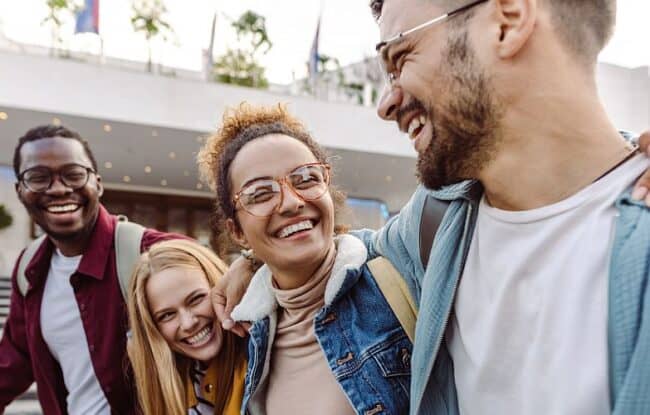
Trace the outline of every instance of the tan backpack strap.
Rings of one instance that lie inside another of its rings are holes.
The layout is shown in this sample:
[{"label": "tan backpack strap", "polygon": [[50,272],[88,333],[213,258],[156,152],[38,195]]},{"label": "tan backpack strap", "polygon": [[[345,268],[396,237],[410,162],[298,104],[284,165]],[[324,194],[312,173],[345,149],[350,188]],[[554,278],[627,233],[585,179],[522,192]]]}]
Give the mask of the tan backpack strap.
[{"label": "tan backpack strap", "polygon": [[368,266],[375,279],[376,282],[408,337],[413,343],[415,335],[415,326],[418,312],[414,301],[410,294],[408,287],[400,274],[395,268],[390,261],[383,257],[378,257],[368,262]]},{"label": "tan backpack strap", "polygon": [[44,234],[39,237],[31,242],[25,249],[18,266],[17,273],[17,286],[21,296],[25,296],[27,292],[29,287],[29,283],[26,276],[26,271],[27,267],[31,261],[41,245],[44,241],[47,236],[48,235]]},{"label": "tan backpack strap", "polygon": [[141,248],[142,238],[144,234],[145,228],[139,224],[131,223],[123,216],[118,216],[115,233],[115,247],[116,263],[118,278],[124,301],[127,301],[129,282],[135,266],[141,254]]}]

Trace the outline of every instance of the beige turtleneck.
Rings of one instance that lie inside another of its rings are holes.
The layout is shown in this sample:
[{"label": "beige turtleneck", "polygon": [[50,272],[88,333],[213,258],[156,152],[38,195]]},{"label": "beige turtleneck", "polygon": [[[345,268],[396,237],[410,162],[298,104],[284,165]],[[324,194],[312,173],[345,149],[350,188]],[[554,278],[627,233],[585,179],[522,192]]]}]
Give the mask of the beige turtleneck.
[{"label": "beige turtleneck", "polygon": [[317,341],[314,330],[313,317],[323,307],[325,288],[330,277],[336,254],[336,248],[333,244],[323,262],[310,279],[302,286],[289,290],[274,289],[279,306],[278,311],[278,323],[270,359],[270,370],[266,401],[266,413],[270,415],[300,414],[327,415],[335,414],[346,415],[355,413],[343,390],[337,382],[328,365],[326,358]]}]

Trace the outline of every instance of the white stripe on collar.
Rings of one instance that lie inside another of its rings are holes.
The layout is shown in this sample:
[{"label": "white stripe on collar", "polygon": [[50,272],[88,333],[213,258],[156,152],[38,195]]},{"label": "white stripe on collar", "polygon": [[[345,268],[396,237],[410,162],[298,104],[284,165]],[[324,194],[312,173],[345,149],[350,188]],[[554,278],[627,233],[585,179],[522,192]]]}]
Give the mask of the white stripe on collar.
[{"label": "white stripe on collar", "polygon": [[[255,274],[240,304],[235,307],[231,315],[235,321],[256,321],[264,318],[276,310],[277,302],[273,291],[271,270],[264,264]],[[344,234],[336,237],[337,249],[337,254],[332,269],[331,275],[326,287],[324,297],[325,305],[329,306],[332,302],[344,283],[348,270],[360,269],[367,259],[367,251],[365,245],[354,236]]]}]

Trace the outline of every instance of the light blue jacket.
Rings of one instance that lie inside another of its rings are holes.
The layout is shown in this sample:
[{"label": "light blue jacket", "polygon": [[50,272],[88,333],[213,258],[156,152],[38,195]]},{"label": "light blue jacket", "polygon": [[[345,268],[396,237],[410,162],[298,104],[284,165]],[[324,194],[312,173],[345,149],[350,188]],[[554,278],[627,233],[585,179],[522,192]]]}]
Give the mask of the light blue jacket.
[{"label": "light blue jacket", "polygon": [[[383,255],[393,263],[406,280],[419,306],[412,362],[411,400],[410,414],[459,414],[452,362],[444,340],[445,329],[449,321],[456,291],[472,238],[482,188],[477,182],[468,181],[431,193],[433,196],[451,202],[435,238],[428,266],[424,269],[420,259],[419,230],[422,209],[428,191],[420,186],[402,211],[377,232],[367,230],[355,232],[367,245],[370,256]],[[650,414],[650,248],[650,210],[642,203],[631,199],[627,191],[617,202],[618,214],[610,264],[608,296],[609,311],[608,324],[610,399],[613,413],[618,415]]]},{"label": "light blue jacket", "polygon": [[[400,415],[408,412],[411,368],[412,344],[381,292],[366,264],[367,256],[366,247],[357,239],[348,235],[341,235],[338,240],[338,251],[324,295],[324,305],[314,317],[315,334],[325,358],[336,380],[356,413],[364,415]],[[270,355],[277,325],[277,304],[271,281],[271,273],[265,265],[258,270],[241,302],[233,311],[232,315],[235,320],[254,322],[249,332],[248,364],[242,408],[242,415],[260,415],[266,413],[265,401],[270,369]]]}]

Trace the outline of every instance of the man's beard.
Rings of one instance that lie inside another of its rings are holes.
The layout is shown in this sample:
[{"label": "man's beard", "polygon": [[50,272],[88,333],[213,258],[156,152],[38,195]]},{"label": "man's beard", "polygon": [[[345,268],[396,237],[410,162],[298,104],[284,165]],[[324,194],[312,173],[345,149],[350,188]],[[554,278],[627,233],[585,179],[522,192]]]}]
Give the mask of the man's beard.
[{"label": "man's beard", "polygon": [[417,165],[417,176],[424,186],[430,189],[437,189],[467,179],[477,179],[480,171],[493,157],[496,151],[498,140],[498,126],[501,115],[490,88],[489,81],[468,44],[466,32],[451,34],[443,54],[443,63],[439,69],[444,78],[440,82],[444,87],[447,102],[434,108],[434,104],[428,105],[428,115],[433,128],[431,140],[425,150],[419,155]]}]

